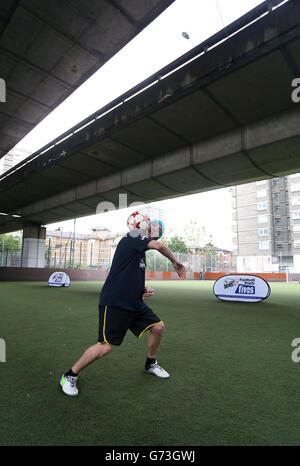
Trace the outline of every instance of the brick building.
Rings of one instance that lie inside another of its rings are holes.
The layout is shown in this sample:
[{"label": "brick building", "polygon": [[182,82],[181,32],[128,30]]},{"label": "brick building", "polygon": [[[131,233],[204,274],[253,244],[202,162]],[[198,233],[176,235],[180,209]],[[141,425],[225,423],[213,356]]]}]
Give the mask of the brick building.
[{"label": "brick building", "polygon": [[117,245],[126,232],[112,233],[105,227],[98,227],[93,229],[91,234],[84,234],[69,232],[64,232],[61,230],[47,231],[46,236],[46,265],[56,267],[60,266],[65,267],[71,266],[72,267],[84,266],[86,267],[109,268]]}]

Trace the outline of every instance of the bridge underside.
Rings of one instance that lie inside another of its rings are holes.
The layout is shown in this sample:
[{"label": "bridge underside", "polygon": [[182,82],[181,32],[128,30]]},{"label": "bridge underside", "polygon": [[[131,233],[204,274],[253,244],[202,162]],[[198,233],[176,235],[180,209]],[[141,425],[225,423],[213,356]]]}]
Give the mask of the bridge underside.
[{"label": "bridge underside", "polygon": [[300,170],[300,104],[295,104],[291,99],[293,78],[300,77],[299,59],[300,49],[300,10],[297,2],[291,1],[263,17],[227,40],[203,53],[188,64],[156,81],[146,90],[127,100],[120,101],[115,109],[103,116],[98,115],[84,128],[77,127],[70,136],[0,181],[0,211],[17,214],[22,217],[3,216],[0,220],[0,232],[15,231],[27,223],[44,224],[94,214],[100,202],[111,201],[118,207],[120,193],[128,193],[128,202],[150,202],[288,174]]},{"label": "bridge underside", "polygon": [[46,116],[133,38],[175,0],[52,0],[6,0],[0,2],[0,77],[6,81],[7,91],[6,103],[0,105],[0,159]]}]

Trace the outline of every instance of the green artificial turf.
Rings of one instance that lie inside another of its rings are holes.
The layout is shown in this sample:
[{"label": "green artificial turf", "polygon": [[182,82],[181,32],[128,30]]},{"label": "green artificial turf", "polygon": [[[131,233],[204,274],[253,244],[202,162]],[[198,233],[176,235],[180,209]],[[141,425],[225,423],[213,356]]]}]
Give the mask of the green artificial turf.
[{"label": "green artificial turf", "polygon": [[219,301],[212,293],[213,282],[185,281],[151,282],[156,295],[147,302],[165,323],[164,337],[158,354],[158,361],[171,375],[170,379],[162,380],[143,372],[147,341],[147,334],[140,340],[128,332],[122,346],[113,349],[109,355],[91,365],[82,372],[78,383],[79,396],[74,398],[65,396],[58,385],[61,374],[70,368],[86,348],[96,342],[98,329],[98,298],[101,284],[94,282],[73,282],[70,288],[50,288],[44,283],[15,283],[1,282],[0,287],[0,337],[5,339],[7,347],[7,363],[0,363],[0,445],[111,445],[141,446],[260,445],[300,445],[299,377],[300,365],[291,361],[292,340],[300,336],[299,320],[300,316],[299,302],[300,288],[298,284],[273,283],[271,297],[260,303],[231,303]]}]

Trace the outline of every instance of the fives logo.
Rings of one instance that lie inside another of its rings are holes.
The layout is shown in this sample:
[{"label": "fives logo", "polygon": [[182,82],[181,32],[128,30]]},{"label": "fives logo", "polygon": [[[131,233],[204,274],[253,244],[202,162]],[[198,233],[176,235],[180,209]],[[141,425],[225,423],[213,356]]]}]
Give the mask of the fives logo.
[{"label": "fives logo", "polygon": [[235,292],[237,294],[255,294],[255,286],[251,286],[243,284],[239,284]]},{"label": "fives logo", "polygon": [[235,292],[235,294],[242,294],[244,295],[255,294],[255,278],[240,278],[239,283]]}]

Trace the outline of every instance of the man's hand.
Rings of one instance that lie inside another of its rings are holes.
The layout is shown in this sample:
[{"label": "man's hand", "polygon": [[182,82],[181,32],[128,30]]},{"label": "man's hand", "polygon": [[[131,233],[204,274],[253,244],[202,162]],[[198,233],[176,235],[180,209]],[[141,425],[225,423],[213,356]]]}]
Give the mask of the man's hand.
[{"label": "man's hand", "polygon": [[182,277],[185,271],[185,268],[183,264],[177,261],[176,261],[172,263],[174,264],[173,265],[174,269],[177,273],[180,278]]},{"label": "man's hand", "polygon": [[150,287],[145,287],[145,292],[142,297],[143,300],[146,297],[150,297],[154,295],[154,289]]},{"label": "man's hand", "polygon": [[151,240],[148,244],[147,249],[153,249],[158,251],[164,256],[168,258],[172,263],[175,270],[181,279],[182,278],[185,271],[185,269],[184,265],[177,261],[176,257],[173,254],[163,243],[159,241]]}]

